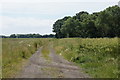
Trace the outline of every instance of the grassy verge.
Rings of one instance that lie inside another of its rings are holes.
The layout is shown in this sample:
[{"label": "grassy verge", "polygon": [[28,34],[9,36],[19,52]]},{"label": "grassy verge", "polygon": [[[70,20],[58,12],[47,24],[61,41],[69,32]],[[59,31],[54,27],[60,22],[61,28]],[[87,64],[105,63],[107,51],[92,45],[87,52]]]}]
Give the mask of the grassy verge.
[{"label": "grassy verge", "polygon": [[68,38],[64,39],[59,39],[54,40],[54,47],[57,53],[63,56],[64,56],[64,58],[68,60],[76,63],[81,67],[83,68],[85,72],[89,74],[91,76],[95,78],[117,78],[119,74],[118,66],[118,62],[117,62],[119,57],[118,50],[119,50],[118,47],[119,44],[118,43],[118,38],[95,38],[91,39],[87,38],[86,39],[80,38],[75,38],[69,39],[71,38]]},{"label": "grassy verge", "polygon": [[47,41],[51,39],[43,39],[31,38],[21,39],[23,38],[19,39],[21,38],[17,39],[15,39],[9,38],[11,39],[7,38],[9,39],[2,39],[2,64],[3,62],[2,67],[2,77],[4,78],[8,78],[16,76],[17,72],[19,72],[20,69],[24,62],[26,62],[29,57],[34,53],[35,53],[36,50],[47,42],[49,42]]}]

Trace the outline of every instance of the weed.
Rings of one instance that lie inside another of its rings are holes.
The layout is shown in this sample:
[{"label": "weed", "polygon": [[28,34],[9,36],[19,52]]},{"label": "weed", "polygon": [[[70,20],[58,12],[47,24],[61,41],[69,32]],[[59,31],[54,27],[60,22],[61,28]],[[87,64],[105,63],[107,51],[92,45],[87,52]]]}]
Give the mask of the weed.
[{"label": "weed", "polygon": [[14,38],[10,38],[4,39],[3,37],[2,42],[2,77],[5,78],[9,78],[15,76],[16,73],[19,72],[20,68],[21,65],[22,67],[22,63],[24,63],[23,61],[27,60],[27,58],[29,58],[37,49],[38,48],[42,46],[42,42],[43,43],[48,40],[44,39],[40,39],[34,38],[36,39],[32,38],[18,38],[20,39]]},{"label": "weed", "polygon": [[[92,77],[99,78],[117,78],[119,73],[118,68],[118,62],[117,62],[119,58],[118,57],[119,53],[118,55],[118,38],[83,38],[85,39],[81,38],[72,38],[74,39],[68,38],[64,38],[66,39],[58,39],[56,44],[54,41],[54,46],[57,53],[58,54],[62,54],[62,56],[68,60],[76,63],[80,65],[80,67],[84,68],[85,72],[92,76]],[[66,49],[69,49],[67,52]]]}]

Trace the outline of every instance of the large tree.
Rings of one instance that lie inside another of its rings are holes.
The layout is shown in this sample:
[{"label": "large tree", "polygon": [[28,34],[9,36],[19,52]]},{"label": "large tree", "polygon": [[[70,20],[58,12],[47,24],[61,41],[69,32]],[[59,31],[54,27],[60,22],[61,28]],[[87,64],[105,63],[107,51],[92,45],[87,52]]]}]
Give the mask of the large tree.
[{"label": "large tree", "polygon": [[70,18],[66,20],[62,26],[62,28],[60,29],[64,36],[67,37],[75,37],[79,36],[78,31],[77,33],[78,30],[76,29],[78,29],[80,25],[79,20],[76,19],[76,20],[72,18]]},{"label": "large tree", "polygon": [[97,19],[96,22],[96,27],[97,27],[99,31],[99,35],[101,35],[103,37],[112,37],[119,36],[120,32],[120,8],[117,6],[112,6],[114,7],[110,7],[106,9],[105,10],[100,12],[100,14]]},{"label": "large tree", "polygon": [[115,6],[109,7],[104,10],[100,12],[96,12],[92,14],[90,14],[87,12],[83,11],[76,14],[75,16],[71,17],[65,17],[62,19],[57,20],[53,26],[53,32],[57,33],[56,34],[57,39],[58,38],[67,37],[81,37],[85,38],[88,37],[92,38],[97,37],[120,37],[120,6],[119,8],[116,4]]},{"label": "large tree", "polygon": [[58,38],[61,38],[65,36],[61,33],[61,30],[60,30],[65,21],[69,18],[71,18],[69,16],[67,17],[65,17],[62,19],[57,20],[53,25],[53,32],[57,33],[56,34],[55,36]]}]

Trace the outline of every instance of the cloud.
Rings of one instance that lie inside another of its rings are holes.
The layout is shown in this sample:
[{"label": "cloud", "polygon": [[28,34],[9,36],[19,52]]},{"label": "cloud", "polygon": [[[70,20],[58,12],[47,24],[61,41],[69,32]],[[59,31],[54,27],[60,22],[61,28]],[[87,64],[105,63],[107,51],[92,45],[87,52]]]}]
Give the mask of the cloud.
[{"label": "cloud", "polygon": [[26,15],[46,15],[53,16],[67,14],[73,13],[75,14],[76,12],[84,10],[90,12],[96,11],[100,11],[100,10],[112,5],[116,3],[107,3],[109,2],[104,3],[100,2],[102,3],[96,2],[81,2],[83,3],[77,2],[79,3],[75,2],[71,2],[67,3],[65,2],[61,3],[57,2],[49,2],[47,3],[3,3],[1,7],[3,7],[0,10],[3,15],[6,14],[24,15],[28,14]]},{"label": "cloud", "polygon": [[[15,18],[6,16],[0,16],[0,19],[2,19],[1,24],[0,22],[1,27],[0,28],[2,29],[2,33],[0,34],[3,34],[7,32],[14,32],[12,33],[16,32],[14,33],[21,32],[21,33],[24,32],[22,33],[32,32],[35,31],[33,32],[38,32],[44,34],[41,32],[49,31],[47,32],[52,32],[52,26],[55,21],[55,20],[46,19],[42,19],[41,21],[41,19],[37,19],[32,17],[27,18],[23,17],[19,17]],[[38,28],[39,30],[40,31],[37,30]],[[43,30],[45,31],[42,31]]]},{"label": "cloud", "polygon": [[28,18],[23,17],[19,17],[15,18],[6,16],[0,16],[0,17],[2,20],[2,25],[4,28],[8,28],[10,25],[17,26],[31,26],[29,27],[33,26],[38,27],[50,26],[54,21],[55,20],[45,19],[41,19],[43,20],[34,18],[28,17],[30,18],[26,17]]}]

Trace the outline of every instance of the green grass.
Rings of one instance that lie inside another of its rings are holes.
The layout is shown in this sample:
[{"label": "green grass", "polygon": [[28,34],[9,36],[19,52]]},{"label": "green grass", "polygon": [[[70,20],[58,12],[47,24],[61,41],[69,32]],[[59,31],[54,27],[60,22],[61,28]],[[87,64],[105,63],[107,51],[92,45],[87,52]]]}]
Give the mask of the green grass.
[{"label": "green grass", "polygon": [[46,60],[50,60],[49,54],[50,52],[48,46],[43,46],[42,51],[42,55]]},{"label": "green grass", "polygon": [[8,78],[16,76],[17,72],[18,73],[22,66],[32,54],[34,54],[37,49],[48,42],[48,40],[51,40],[49,39],[44,39],[30,38],[26,38],[22,39],[22,38],[17,39],[13,38],[13,39],[11,38],[7,38],[9,39],[2,39],[2,64],[3,62],[2,67],[2,77],[4,78]]},{"label": "green grass", "polygon": [[118,38],[91,38],[93,39],[87,38],[67,38],[63,39],[59,39],[54,41],[54,47],[57,53],[61,55],[66,59],[73,62],[77,63],[80,67],[84,68],[85,72],[89,74],[91,76],[95,78],[117,78],[119,73],[118,68],[118,62],[117,62],[119,57],[118,50],[119,50],[118,47],[119,44],[118,43]]},{"label": "green grass", "polygon": [[3,73],[2,77],[4,78],[8,78],[13,77],[19,72],[22,66],[28,59],[39,47],[43,46],[42,52],[43,56],[44,57],[48,60],[50,60],[48,55],[50,54],[49,49],[48,47],[53,45],[56,51],[56,53],[62,56],[66,59],[75,63],[84,69],[84,71],[90,75],[91,77],[98,78],[117,78],[119,74],[119,69],[118,71],[119,66],[118,65],[120,58],[119,54],[120,44],[118,38],[74,38],[56,39],[40,39],[34,38],[36,39],[31,38],[21,39],[14,39],[10,38],[12,39],[2,39],[2,55],[1,54],[0,57],[2,56],[2,68]]}]

